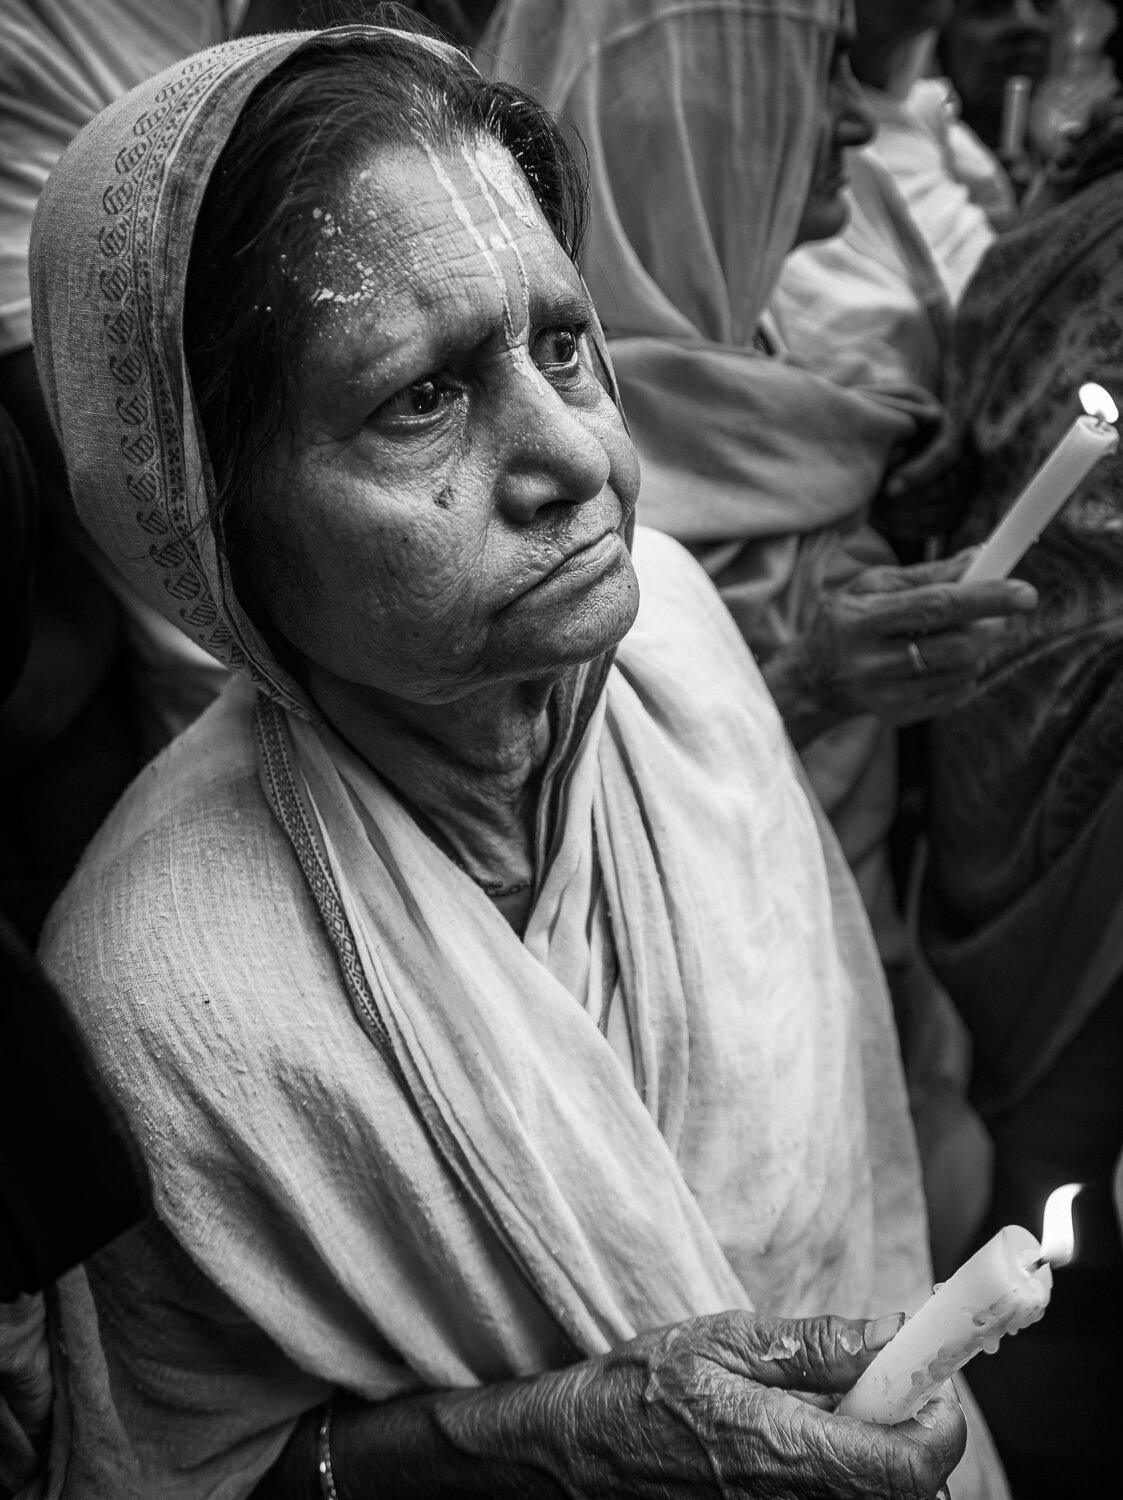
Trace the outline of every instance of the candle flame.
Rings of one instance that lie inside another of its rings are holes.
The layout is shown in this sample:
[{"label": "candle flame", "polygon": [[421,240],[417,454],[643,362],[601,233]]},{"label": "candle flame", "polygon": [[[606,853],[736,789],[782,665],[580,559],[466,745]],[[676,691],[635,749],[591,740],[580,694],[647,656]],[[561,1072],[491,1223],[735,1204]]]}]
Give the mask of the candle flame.
[{"label": "candle flame", "polygon": [[1050,1194],[1045,1204],[1042,1237],[1042,1258],[1049,1261],[1054,1267],[1065,1265],[1073,1258],[1075,1247],[1072,1213],[1072,1201],[1081,1190],[1082,1184],[1068,1184],[1057,1188]]},{"label": "candle flame", "polygon": [[1087,415],[1093,416],[1106,423],[1113,424],[1118,421],[1119,413],[1116,403],[1104,388],[1094,383],[1082,385],[1079,391],[1079,399]]}]

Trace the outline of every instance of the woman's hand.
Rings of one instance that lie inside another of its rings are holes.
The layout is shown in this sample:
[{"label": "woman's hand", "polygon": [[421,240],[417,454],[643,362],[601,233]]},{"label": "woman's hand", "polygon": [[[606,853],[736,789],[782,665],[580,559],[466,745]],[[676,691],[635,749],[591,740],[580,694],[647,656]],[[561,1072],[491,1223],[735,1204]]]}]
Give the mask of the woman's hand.
[{"label": "woman's hand", "polygon": [[825,593],[809,629],[763,664],[763,673],[797,748],[834,724],[858,714],[874,713],[893,725],[905,725],[943,713],[964,703],[987,668],[989,655],[1008,618],[1031,611],[1037,604],[1036,590],[1023,580],[958,582],[975,553],[965,552],[948,559],[911,566],[886,566],[867,569],[842,588]]},{"label": "woman's hand", "polygon": [[[888,1429],[837,1415],[830,1409],[900,1326],[899,1315],[866,1323],[827,1317],[802,1320],[759,1320],[749,1313],[732,1312],[693,1320],[644,1334],[603,1356],[539,1376],[466,1390],[412,1396],[373,1406],[349,1397],[337,1400],[331,1423],[331,1464],[339,1500],[377,1494],[381,1500],[434,1500],[438,1497],[564,1497],[568,1500],[760,1500],[844,1500],[932,1500],[966,1446],[965,1418],[948,1386],[913,1420]],[[319,1493],[316,1437],[321,1413],[310,1413],[255,1494],[255,1500],[312,1500]]]},{"label": "woman's hand", "polygon": [[747,1314],[731,1313],[695,1320],[642,1336],[577,1371],[577,1399],[558,1403],[558,1416],[570,1426],[569,1465],[564,1477],[568,1494],[660,1500],[707,1496],[910,1497],[935,1496],[964,1450],[966,1431],[956,1396],[942,1393],[915,1420],[887,1429],[836,1416],[829,1409],[901,1325],[898,1316],[866,1324],[834,1318],[761,1321]]}]

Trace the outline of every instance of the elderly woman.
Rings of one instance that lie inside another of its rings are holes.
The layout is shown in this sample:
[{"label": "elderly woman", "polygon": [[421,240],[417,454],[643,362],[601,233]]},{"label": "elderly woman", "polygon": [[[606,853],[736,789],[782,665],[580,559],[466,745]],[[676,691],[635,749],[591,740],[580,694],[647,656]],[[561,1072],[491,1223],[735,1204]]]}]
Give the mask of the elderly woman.
[{"label": "elderly woman", "polygon": [[887,960],[902,954],[884,839],[896,812],[895,743],[888,726],[920,720],[959,701],[986,663],[987,613],[1033,606],[1033,592],[981,594],[957,584],[960,559],[899,570],[890,547],[869,523],[869,510],[890,467],[926,438],[940,410],[929,389],[898,384],[846,389],[786,358],[777,328],[765,318],[785,258],[795,244],[836,234],[846,221],[846,151],[870,139],[870,118],[846,61],[853,7],[840,0],[603,0],[501,0],[484,35],[479,55],[491,70],[535,91],[574,121],[590,152],[591,218],[585,272],[610,340],[624,406],[644,470],[639,519],[684,541],[705,564],[755,655],[856,874]]},{"label": "elderly woman", "polygon": [[[790,351],[806,366],[845,385],[870,386],[912,384],[941,395],[954,304],[995,234],[958,174],[970,132],[930,95],[940,84],[921,77],[929,63],[937,26],[948,16],[951,0],[855,0],[856,32],[850,63],[877,128],[872,143],[848,155],[850,218],[841,235],[802,245],[787,258],[770,307]],[[976,155],[990,156],[978,141],[973,142]],[[917,506],[909,504],[904,515],[911,520]]]},{"label": "elderly woman", "polygon": [[917,1421],[883,1431],[833,1414],[829,1405],[897,1326],[928,1280],[917,1169],[886,995],[864,915],[843,859],[805,790],[754,662],[706,576],[675,542],[649,534],[629,553],[637,473],[595,316],[575,264],[581,182],[550,117],[440,43],[372,26],[232,42],[169,70],[92,121],[63,159],[40,207],[33,256],[38,353],[80,514],[149,599],[240,677],[140,778],[101,832],[49,925],[44,953],[140,1142],[153,1180],[154,1214],[60,1289],[66,1391],[55,1426],[51,1493],[93,1497],[248,1495],[265,1475],[270,1494],[934,1495],[964,1443],[955,1398],[941,1394]]}]

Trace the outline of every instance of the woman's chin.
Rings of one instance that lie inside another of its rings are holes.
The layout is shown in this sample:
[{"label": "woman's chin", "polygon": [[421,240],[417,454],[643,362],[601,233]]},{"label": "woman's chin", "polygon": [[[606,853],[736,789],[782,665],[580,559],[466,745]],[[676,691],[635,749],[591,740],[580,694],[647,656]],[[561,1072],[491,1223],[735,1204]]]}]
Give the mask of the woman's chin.
[{"label": "woman's chin", "polygon": [[522,609],[505,612],[499,636],[491,642],[506,665],[505,676],[544,677],[595,658],[616,647],[634,623],[639,607],[639,587],[629,553],[622,547],[617,565],[597,579],[594,584],[562,602],[528,596]]},{"label": "woman's chin", "polygon": [[820,190],[816,191],[805,206],[792,249],[804,244],[830,239],[841,233],[847,226],[850,216],[850,205],[845,192],[849,180],[845,173],[840,173]]}]

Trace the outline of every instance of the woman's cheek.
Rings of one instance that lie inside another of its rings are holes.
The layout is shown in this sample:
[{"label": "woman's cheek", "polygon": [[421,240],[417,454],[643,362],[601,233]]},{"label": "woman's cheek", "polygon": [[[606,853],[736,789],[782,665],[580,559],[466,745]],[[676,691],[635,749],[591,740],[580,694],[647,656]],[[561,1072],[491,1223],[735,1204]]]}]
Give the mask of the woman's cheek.
[{"label": "woman's cheek", "polygon": [[602,431],[598,434],[608,456],[610,465],[610,482],[627,514],[634,510],[638,498],[641,476],[638,454],[619,413],[614,404],[609,402],[609,412],[605,415]]},{"label": "woman's cheek", "polygon": [[447,622],[470,620],[475,613],[482,585],[481,572],[488,529],[472,524],[474,511],[464,496],[449,489],[413,495],[409,522],[387,529],[378,570],[387,581],[387,604],[401,617],[414,623],[414,634],[441,634]]}]

